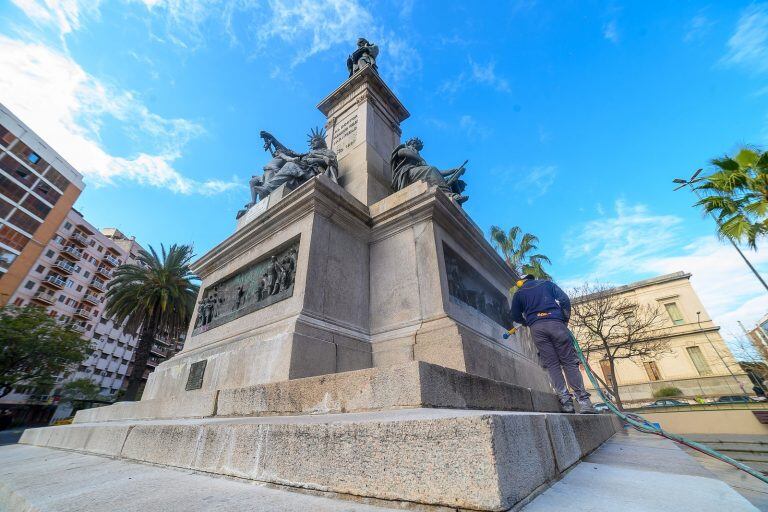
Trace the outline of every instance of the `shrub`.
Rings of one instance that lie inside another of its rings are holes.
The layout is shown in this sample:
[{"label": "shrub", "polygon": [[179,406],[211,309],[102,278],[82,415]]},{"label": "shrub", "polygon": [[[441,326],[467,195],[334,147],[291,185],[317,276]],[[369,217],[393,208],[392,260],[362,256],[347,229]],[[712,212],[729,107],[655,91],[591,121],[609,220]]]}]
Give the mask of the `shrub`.
[{"label": "shrub", "polygon": [[683,396],[683,391],[676,387],[663,387],[652,393],[654,398],[663,398],[668,397]]}]

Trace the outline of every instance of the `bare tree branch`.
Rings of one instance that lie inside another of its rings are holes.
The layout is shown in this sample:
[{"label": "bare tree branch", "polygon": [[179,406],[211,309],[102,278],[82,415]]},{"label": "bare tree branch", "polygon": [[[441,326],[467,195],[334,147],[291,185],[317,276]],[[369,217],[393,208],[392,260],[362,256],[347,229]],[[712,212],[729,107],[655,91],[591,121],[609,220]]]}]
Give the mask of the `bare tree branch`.
[{"label": "bare tree branch", "polygon": [[607,382],[596,374],[598,381],[609,389],[616,401],[618,408],[622,407],[615,371],[616,360],[627,359],[641,363],[670,351],[667,339],[668,334],[666,314],[658,305],[640,304],[627,294],[615,293],[613,288],[599,284],[593,285],[585,284],[572,292],[573,297],[570,324],[587,359],[607,361],[613,375],[612,382]]}]

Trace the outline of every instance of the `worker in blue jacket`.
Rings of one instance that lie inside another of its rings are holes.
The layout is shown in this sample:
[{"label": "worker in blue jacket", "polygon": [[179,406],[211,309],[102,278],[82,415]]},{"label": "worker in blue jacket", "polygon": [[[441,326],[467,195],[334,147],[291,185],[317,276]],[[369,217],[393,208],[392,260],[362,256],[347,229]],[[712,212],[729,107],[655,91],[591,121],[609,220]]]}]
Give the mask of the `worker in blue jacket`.
[{"label": "worker in blue jacket", "polygon": [[[585,389],[583,380],[579,367],[579,361],[567,326],[571,311],[571,305],[568,296],[553,282],[541,279],[535,279],[533,275],[526,274],[517,283],[518,289],[512,298],[511,315],[513,321],[528,326],[544,367],[548,371],[551,382],[560,401],[563,412],[571,413],[575,412],[573,399],[574,395],[579,405],[579,412],[592,414],[596,412],[590,400],[590,395]],[[569,393],[569,386],[574,394]]]}]

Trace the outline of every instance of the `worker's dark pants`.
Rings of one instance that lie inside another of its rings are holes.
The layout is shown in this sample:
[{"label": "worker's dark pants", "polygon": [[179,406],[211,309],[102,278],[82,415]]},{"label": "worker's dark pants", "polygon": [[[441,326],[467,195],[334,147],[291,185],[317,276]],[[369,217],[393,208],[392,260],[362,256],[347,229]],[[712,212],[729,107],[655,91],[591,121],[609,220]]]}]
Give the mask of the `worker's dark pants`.
[{"label": "worker's dark pants", "polygon": [[[588,399],[590,395],[585,390],[582,376],[579,367],[579,360],[573,346],[569,332],[565,323],[559,320],[551,319],[535,321],[530,327],[533,340],[538,350],[543,367],[548,371],[551,382],[561,402],[564,403],[572,400],[573,396],[578,400]],[[573,391],[573,395],[569,394],[568,385]]]}]

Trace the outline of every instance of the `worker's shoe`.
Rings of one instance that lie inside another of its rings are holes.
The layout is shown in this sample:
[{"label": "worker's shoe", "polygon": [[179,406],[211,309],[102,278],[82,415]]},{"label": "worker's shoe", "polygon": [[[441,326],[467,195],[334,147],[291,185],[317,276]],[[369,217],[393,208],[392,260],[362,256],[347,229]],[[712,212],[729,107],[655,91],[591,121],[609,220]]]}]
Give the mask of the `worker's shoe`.
[{"label": "worker's shoe", "polygon": [[561,411],[564,413],[575,413],[575,411],[574,404],[572,400],[567,400],[569,401],[561,402]]},{"label": "worker's shoe", "polygon": [[588,397],[584,399],[578,400],[579,408],[579,414],[598,414]]}]

